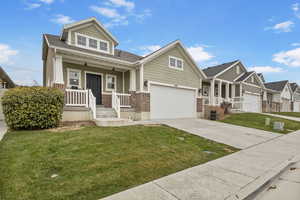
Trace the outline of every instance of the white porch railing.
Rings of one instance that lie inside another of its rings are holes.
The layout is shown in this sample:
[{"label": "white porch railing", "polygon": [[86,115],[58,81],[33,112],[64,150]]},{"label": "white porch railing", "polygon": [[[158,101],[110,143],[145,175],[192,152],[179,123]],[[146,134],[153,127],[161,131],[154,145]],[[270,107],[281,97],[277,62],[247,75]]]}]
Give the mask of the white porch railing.
[{"label": "white porch railing", "polygon": [[91,109],[92,113],[93,119],[96,119],[96,98],[93,94],[91,90],[89,88],[88,93],[88,103],[89,101],[88,107]]},{"label": "white porch railing", "polygon": [[66,89],[65,94],[65,105],[68,106],[81,106],[88,107],[88,90],[82,90]]},{"label": "white porch railing", "polygon": [[116,94],[120,101],[120,107],[127,108],[131,107],[130,102],[130,98],[131,94],[116,93]]},{"label": "white porch railing", "polygon": [[112,108],[116,111],[118,119],[119,117],[120,119],[120,101],[119,97],[118,97],[116,92],[114,90],[112,93]]}]

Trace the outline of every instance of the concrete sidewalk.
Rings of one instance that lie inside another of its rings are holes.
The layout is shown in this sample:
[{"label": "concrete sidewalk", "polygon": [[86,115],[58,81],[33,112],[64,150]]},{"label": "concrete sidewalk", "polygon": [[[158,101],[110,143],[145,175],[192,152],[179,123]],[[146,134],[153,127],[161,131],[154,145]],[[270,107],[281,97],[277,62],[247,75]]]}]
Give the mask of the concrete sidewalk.
[{"label": "concrete sidewalk", "polygon": [[5,122],[6,121],[0,120],[0,141],[1,141],[7,131],[7,126]]},{"label": "concrete sidewalk", "polygon": [[263,113],[263,114],[276,117],[287,119],[291,120],[298,121],[300,122],[300,118],[287,116],[274,114],[268,113]]},{"label": "concrete sidewalk", "polygon": [[256,181],[260,179],[289,160],[294,158],[300,155],[300,131],[285,135],[280,136],[245,149],[225,157],[191,168],[179,172],[153,181],[108,197],[104,200],[206,200],[237,199],[235,195],[250,185],[256,186]]}]

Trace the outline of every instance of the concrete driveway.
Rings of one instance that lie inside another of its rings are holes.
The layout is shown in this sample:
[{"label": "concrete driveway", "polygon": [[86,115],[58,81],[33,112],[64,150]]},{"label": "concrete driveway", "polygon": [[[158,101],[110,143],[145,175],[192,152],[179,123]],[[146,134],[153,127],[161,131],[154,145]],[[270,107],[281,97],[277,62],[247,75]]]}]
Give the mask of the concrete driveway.
[{"label": "concrete driveway", "polygon": [[173,120],[160,120],[156,122],[165,124],[172,127],[203,137],[208,139],[229,145],[238,148],[243,149],[264,142],[282,135],[280,134],[264,131],[256,129],[243,127],[224,123],[219,122],[200,119],[175,119]]}]

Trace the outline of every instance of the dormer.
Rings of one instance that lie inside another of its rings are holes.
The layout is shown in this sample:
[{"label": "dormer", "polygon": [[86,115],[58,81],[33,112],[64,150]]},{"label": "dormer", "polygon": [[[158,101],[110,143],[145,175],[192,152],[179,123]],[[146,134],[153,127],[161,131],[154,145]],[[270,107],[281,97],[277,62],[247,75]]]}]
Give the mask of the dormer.
[{"label": "dormer", "polygon": [[95,17],[70,24],[64,26],[61,35],[61,40],[65,41],[67,44],[86,49],[93,51],[97,51],[103,53],[112,54],[113,56],[115,47],[118,45],[118,41],[115,38]]}]

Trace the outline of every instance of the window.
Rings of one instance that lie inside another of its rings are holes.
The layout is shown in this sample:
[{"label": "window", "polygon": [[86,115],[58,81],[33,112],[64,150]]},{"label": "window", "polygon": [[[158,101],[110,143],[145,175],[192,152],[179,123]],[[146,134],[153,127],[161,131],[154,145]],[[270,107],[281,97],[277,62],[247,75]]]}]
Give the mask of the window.
[{"label": "window", "polygon": [[169,56],[169,67],[172,68],[180,70],[183,70],[183,61],[182,59],[171,56]]},{"label": "window", "polygon": [[237,66],[236,69],[236,74],[240,74],[240,66]]},{"label": "window", "polygon": [[76,39],[75,44],[76,42],[76,45],[87,49],[100,51],[106,53],[110,53],[109,50],[109,42],[104,40],[99,39],[84,35],[83,35],[79,33],[75,33]]},{"label": "window", "polygon": [[81,74],[80,70],[70,69],[68,67],[68,86],[72,88],[80,88],[80,82]]},{"label": "window", "polygon": [[100,50],[103,51],[107,52],[108,50],[108,43],[103,41],[100,41]]},{"label": "window", "polygon": [[81,46],[86,46],[87,41],[86,43],[86,37],[79,35],[77,35],[77,44]]},{"label": "window", "polygon": [[114,75],[106,75],[106,89],[107,91],[111,91],[116,90],[116,78],[118,78]]},{"label": "window", "polygon": [[97,40],[93,39],[89,39],[89,47],[92,48],[97,49],[98,48],[98,44]]}]

